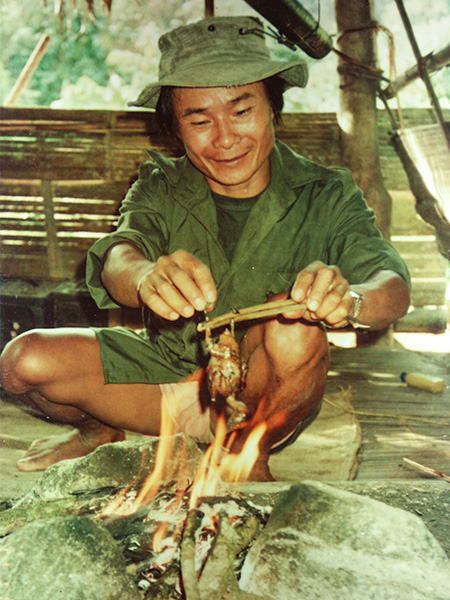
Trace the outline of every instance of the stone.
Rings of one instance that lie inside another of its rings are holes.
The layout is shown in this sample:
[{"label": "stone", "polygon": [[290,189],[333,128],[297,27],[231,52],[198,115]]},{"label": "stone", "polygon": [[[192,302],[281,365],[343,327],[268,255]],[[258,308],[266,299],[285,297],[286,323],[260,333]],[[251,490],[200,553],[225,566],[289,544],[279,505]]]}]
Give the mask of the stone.
[{"label": "stone", "polygon": [[125,561],[115,542],[108,532],[87,517],[67,517],[35,521],[0,541],[0,597],[12,600],[104,600],[141,600],[141,594],[127,573]]},{"label": "stone", "polygon": [[[72,496],[75,492],[105,488],[121,488],[137,480],[143,481],[152,471],[160,437],[143,437],[132,440],[102,445],[85,457],[65,460],[49,467],[28,493],[22,497],[15,507],[31,504],[39,500],[53,500]],[[181,466],[183,479],[193,479],[203,455],[193,438],[180,434],[170,436],[170,454],[164,459],[163,484],[176,480]]]},{"label": "stone", "polygon": [[448,600],[450,587],[450,562],[439,544],[418,517],[400,509],[390,507],[380,502],[316,482],[302,482],[280,495],[266,526],[248,553],[242,570],[240,589],[278,600],[369,600]]}]

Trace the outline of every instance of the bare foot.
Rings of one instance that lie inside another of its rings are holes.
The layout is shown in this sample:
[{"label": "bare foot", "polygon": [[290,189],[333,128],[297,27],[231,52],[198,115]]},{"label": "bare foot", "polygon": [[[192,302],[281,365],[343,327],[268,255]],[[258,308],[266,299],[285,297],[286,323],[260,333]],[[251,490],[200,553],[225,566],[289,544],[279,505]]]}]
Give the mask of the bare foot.
[{"label": "bare foot", "polygon": [[95,427],[92,425],[71,431],[60,435],[51,437],[33,442],[23,458],[19,459],[17,463],[18,469],[22,471],[39,471],[44,470],[51,465],[66,459],[82,457],[90,453],[97,447],[106,443],[121,441],[125,439],[125,434],[121,431],[96,423]]},{"label": "bare foot", "polygon": [[247,480],[255,482],[271,482],[276,481],[272,475],[270,471],[267,459],[263,460],[257,460]]}]

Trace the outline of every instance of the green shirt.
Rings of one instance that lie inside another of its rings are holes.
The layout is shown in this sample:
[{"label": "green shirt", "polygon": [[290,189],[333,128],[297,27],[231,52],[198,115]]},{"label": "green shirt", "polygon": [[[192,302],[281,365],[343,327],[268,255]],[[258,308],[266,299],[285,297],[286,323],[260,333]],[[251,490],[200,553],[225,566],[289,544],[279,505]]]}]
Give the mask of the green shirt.
[{"label": "green shirt", "polygon": [[250,198],[233,198],[225,196],[212,192],[212,196],[216,207],[216,211],[218,227],[219,240],[225,252],[227,259],[231,263],[238,242],[249,216],[251,211],[260,195]]},{"label": "green shirt", "polygon": [[[138,181],[133,185],[122,204],[117,231],[97,241],[88,253],[87,282],[92,295],[100,308],[118,307],[101,284],[100,275],[105,254],[111,245],[122,241],[135,243],[151,261],[180,249],[186,250],[208,265],[218,290],[218,300],[211,316],[264,302],[270,295],[289,290],[300,270],[316,260],[339,267],[344,277],[352,284],[361,283],[378,269],[389,269],[397,272],[409,283],[409,276],[405,264],[391,244],[383,239],[374,225],[374,213],[367,205],[349,172],[343,169],[329,169],[316,164],[298,155],[278,140],[270,156],[271,180],[251,211],[230,264],[220,243],[215,206],[205,178],[185,157],[173,161],[154,152],[150,153],[155,163],[144,163],[141,167]],[[206,354],[195,328],[202,315],[172,323],[153,315],[150,330],[142,336],[158,353],[158,366],[150,369],[145,380],[151,383],[173,382],[196,369]]]}]

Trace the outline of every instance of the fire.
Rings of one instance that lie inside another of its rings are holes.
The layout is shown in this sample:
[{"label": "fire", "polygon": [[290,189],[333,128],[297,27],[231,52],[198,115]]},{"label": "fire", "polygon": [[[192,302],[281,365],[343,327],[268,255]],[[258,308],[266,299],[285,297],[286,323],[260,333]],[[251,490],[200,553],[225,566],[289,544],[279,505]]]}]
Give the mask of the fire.
[{"label": "fire", "polygon": [[236,455],[229,454],[224,457],[221,466],[221,473],[226,474],[226,481],[233,482],[243,481],[248,478],[259,455],[259,444],[267,428],[266,423],[262,422],[253,429],[249,435],[240,453]]},{"label": "fire", "polygon": [[[199,467],[192,486],[189,507],[194,509],[200,497],[213,496],[222,481],[231,482],[243,481],[247,479],[259,456],[259,444],[267,428],[266,422],[261,422],[253,428],[248,436],[242,449],[239,453],[232,453],[231,448],[236,438],[237,432],[233,432],[228,436],[225,418],[222,414],[217,423],[214,442],[207,449]],[[127,499],[127,493],[130,489],[131,485],[124,489],[111,504],[104,509],[102,515],[108,515],[123,516],[132,514],[151,501],[159,491],[163,481],[173,474],[169,473],[167,465],[172,465],[174,425],[162,402],[161,419],[161,432],[153,470],[134,499]],[[180,458],[178,469],[178,494],[173,503],[172,511],[176,510],[183,497],[187,485],[182,483],[182,475],[183,457]],[[157,531],[153,542],[154,548],[160,548],[166,531],[162,525]]]},{"label": "fire", "polygon": [[147,479],[135,499],[131,501],[126,501],[126,495],[131,486],[127,486],[115,499],[115,500],[104,509],[102,515],[129,515],[134,513],[142,506],[148,503],[157,494],[166,474],[166,466],[170,457],[173,444],[174,425],[163,402],[161,408],[161,434],[155,458],[154,468],[151,474]]},{"label": "fire", "polygon": [[169,522],[165,521],[160,524],[153,537],[152,543],[154,552],[157,553],[161,552],[163,548],[163,542],[165,538],[169,528]]},{"label": "fire", "polygon": [[190,500],[190,508],[195,508],[199,497],[214,496],[218,483],[222,480],[230,482],[242,481],[247,479],[259,455],[258,445],[267,428],[266,423],[261,423],[251,431],[240,453],[236,454],[229,453],[236,435],[232,434],[226,442],[227,435],[225,419],[222,415],[217,424],[215,440],[207,450],[195,478]]}]

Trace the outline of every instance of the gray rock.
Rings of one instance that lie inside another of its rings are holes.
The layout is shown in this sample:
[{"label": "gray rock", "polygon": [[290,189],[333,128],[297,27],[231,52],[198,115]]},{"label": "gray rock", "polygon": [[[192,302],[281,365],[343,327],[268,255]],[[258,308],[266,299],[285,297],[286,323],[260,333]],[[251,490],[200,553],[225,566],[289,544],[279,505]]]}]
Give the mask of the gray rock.
[{"label": "gray rock", "polygon": [[[20,506],[31,504],[37,500],[52,500],[68,497],[74,492],[82,490],[94,490],[105,487],[118,487],[125,486],[131,483],[137,478],[143,480],[152,472],[157,448],[160,438],[154,437],[144,437],[134,440],[102,445],[85,457],[65,460],[52,466],[47,469],[33,487],[15,506]],[[183,477],[192,479],[203,456],[193,438],[179,434],[171,437],[171,454],[165,461],[165,468],[162,481],[168,482],[176,478],[180,467],[180,456],[184,456],[181,466]],[[182,451],[186,443],[186,452]]]},{"label": "gray rock", "polygon": [[140,600],[141,595],[127,573],[124,559],[113,539],[108,532],[88,518],[82,517],[67,517],[37,521],[30,524],[0,541],[0,597],[12,600]]},{"label": "gray rock", "polygon": [[279,600],[425,600],[448,600],[450,587],[450,563],[441,547],[419,518],[405,511],[390,507],[380,502],[315,482],[304,482],[281,494],[265,528],[253,545],[245,561],[240,582],[241,589]]}]

